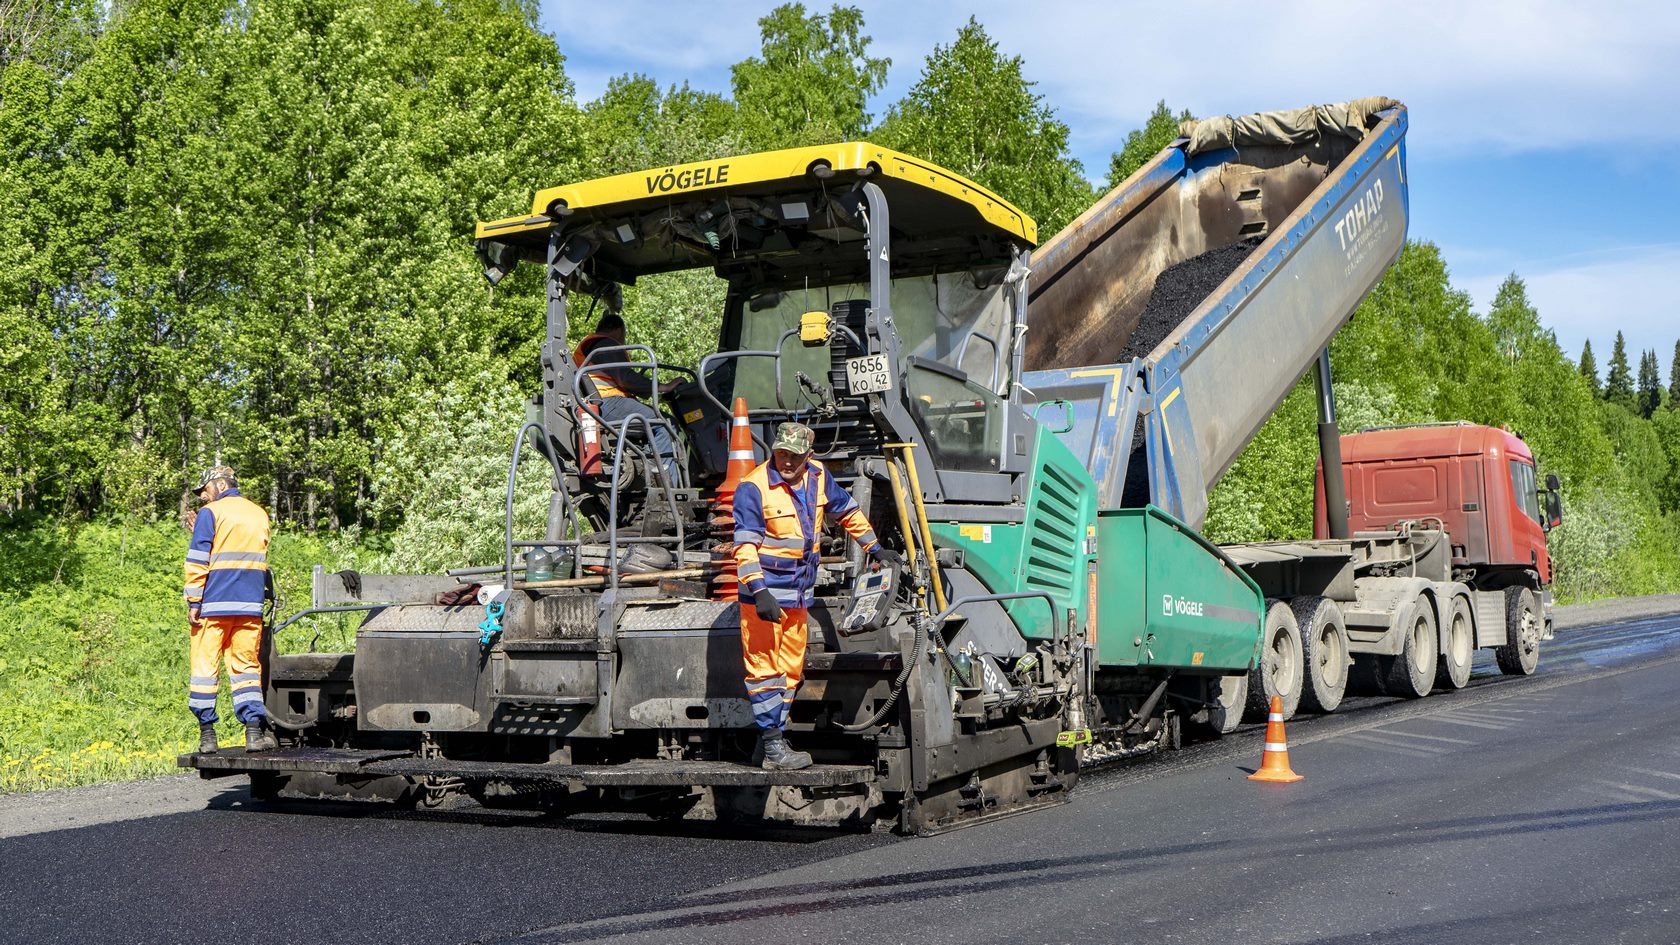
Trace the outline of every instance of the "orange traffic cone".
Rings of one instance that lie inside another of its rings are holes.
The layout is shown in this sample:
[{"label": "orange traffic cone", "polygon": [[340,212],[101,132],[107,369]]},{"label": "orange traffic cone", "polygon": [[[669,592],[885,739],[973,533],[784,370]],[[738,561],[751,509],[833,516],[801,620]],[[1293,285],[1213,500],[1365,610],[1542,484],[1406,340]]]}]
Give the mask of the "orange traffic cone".
[{"label": "orange traffic cone", "polygon": [[717,572],[712,581],[713,600],[732,600],[737,598],[738,584],[733,555],[733,525],[732,502],[737,486],[755,468],[756,463],[746,401],[738,396],[735,401],[730,433],[726,478],[719,487],[714,501],[713,530],[719,541],[713,556],[712,568]]},{"label": "orange traffic cone", "polygon": [[757,466],[748,415],[748,408],[744,398],[738,397],[734,401],[725,484],[720,489],[720,495],[726,493],[732,497],[736,485]]},{"label": "orange traffic cone", "polygon": [[1282,783],[1289,783],[1303,780],[1304,776],[1295,773],[1290,766],[1280,697],[1274,695],[1270,703],[1263,759],[1260,769],[1249,776],[1249,780]]}]

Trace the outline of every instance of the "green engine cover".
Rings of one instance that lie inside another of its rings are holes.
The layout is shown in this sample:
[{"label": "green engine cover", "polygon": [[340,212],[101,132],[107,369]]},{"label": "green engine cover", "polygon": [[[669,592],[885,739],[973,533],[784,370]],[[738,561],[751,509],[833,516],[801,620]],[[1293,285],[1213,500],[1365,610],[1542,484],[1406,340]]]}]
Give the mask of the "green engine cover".
[{"label": "green engine cover", "polygon": [[[994,594],[1043,590],[1056,601],[1057,619],[1065,621],[1069,608],[1075,612],[1075,627],[1085,628],[1094,582],[1097,535],[1095,486],[1088,470],[1054,434],[1038,427],[1034,470],[1026,490],[1026,514],[1024,523],[999,524],[929,523],[937,546],[963,549],[968,570]],[[1042,598],[1005,602],[1005,608],[1025,638],[1050,639],[1058,628]]]},{"label": "green engine cover", "polygon": [[[1058,621],[1074,610],[1075,627],[1096,639],[1100,665],[1204,668],[1212,671],[1246,669],[1258,653],[1264,598],[1260,587],[1205,538],[1156,507],[1095,511],[1095,485],[1087,469],[1060,440],[1040,426],[1023,524],[930,523],[936,546],[963,549],[967,568],[993,594],[1043,590],[1056,600]],[[1058,628],[1042,599],[1006,602],[1006,610],[1028,639],[1050,639]],[[1097,610],[1094,628],[1087,622],[1093,604]]]},{"label": "green engine cover", "polygon": [[1100,575],[1098,652],[1102,666],[1191,667],[1228,670],[1249,668],[1258,651],[1264,596],[1260,588],[1213,544],[1159,508],[1105,510],[1098,518]]}]

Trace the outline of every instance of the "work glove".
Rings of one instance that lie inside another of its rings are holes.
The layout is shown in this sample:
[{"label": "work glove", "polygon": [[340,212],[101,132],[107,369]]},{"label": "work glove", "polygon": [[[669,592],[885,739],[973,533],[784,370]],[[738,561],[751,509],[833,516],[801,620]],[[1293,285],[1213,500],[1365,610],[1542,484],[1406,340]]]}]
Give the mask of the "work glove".
[{"label": "work glove", "polygon": [[876,566],[889,565],[902,567],[905,559],[900,553],[878,544],[871,554]]},{"label": "work glove", "polygon": [[768,588],[760,587],[754,594],[756,612],[760,619],[773,622],[779,622],[783,617],[783,612]]}]

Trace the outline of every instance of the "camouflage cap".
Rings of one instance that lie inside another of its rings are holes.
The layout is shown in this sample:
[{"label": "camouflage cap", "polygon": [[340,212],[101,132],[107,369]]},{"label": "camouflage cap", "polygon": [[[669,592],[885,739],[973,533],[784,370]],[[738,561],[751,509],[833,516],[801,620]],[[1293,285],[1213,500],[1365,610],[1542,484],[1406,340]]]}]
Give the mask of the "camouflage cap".
[{"label": "camouflage cap", "polygon": [[808,426],[795,422],[784,422],[778,426],[772,449],[803,455],[813,452],[815,440],[815,432]]},{"label": "camouflage cap", "polygon": [[197,492],[204,490],[213,480],[226,480],[230,485],[236,482],[235,472],[229,467],[221,465],[217,465],[208,468],[202,473],[192,491]]}]

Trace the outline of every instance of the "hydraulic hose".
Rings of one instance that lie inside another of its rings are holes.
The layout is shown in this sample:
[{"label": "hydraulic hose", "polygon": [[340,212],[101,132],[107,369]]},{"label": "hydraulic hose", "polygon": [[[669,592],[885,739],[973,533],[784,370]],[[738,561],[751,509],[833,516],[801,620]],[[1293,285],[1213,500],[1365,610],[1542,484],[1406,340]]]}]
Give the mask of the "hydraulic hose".
[{"label": "hydraulic hose", "polygon": [[890,457],[885,461],[900,527],[906,548],[906,564],[911,573],[915,572],[918,553],[915,533],[911,526],[911,519],[904,487],[896,462]]},{"label": "hydraulic hose", "polygon": [[942,611],[947,605],[942,580],[914,460],[910,452],[914,444],[904,444],[900,451],[900,461],[904,464],[923,548],[927,561],[935,602]]},{"label": "hydraulic hose", "polygon": [[919,663],[928,631],[926,624],[926,613],[920,610],[912,610],[911,621],[915,634],[915,638],[910,658],[906,661],[894,683],[889,697],[869,719],[853,725],[842,724],[838,727],[844,732],[853,733],[861,732],[877,725],[891,712],[903,692],[910,674]]}]

